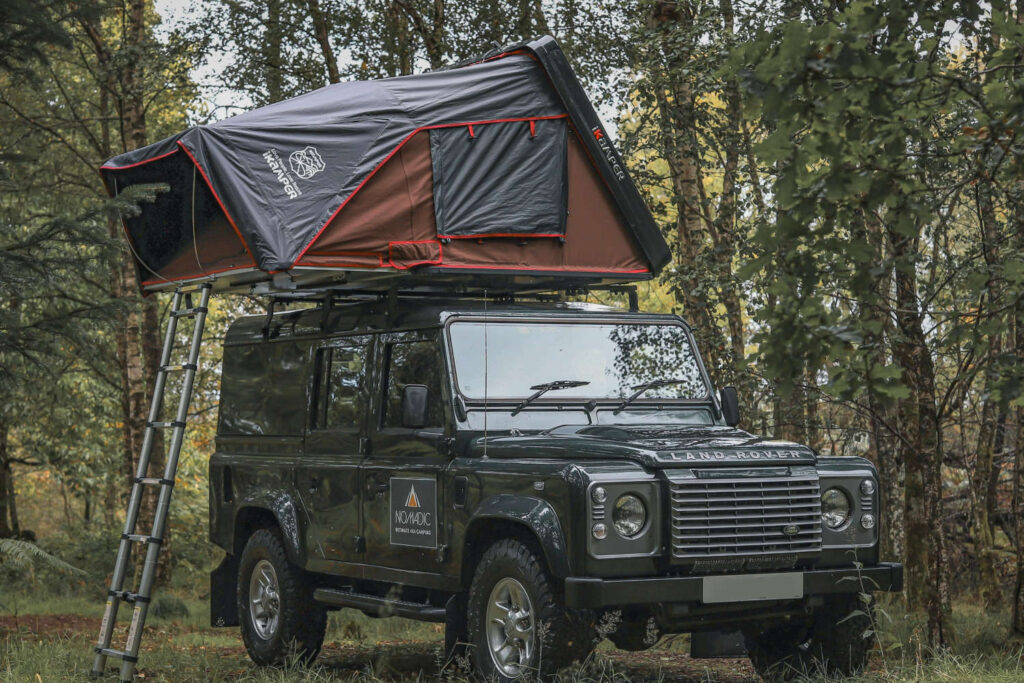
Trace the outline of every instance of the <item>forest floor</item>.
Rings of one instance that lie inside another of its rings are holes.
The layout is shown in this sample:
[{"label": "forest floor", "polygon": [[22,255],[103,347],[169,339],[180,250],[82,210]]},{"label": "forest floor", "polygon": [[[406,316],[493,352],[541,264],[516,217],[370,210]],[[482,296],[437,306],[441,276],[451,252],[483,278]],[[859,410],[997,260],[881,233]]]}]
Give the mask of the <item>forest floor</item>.
[{"label": "forest floor", "polygon": [[[350,609],[332,613],[323,653],[312,667],[258,668],[249,661],[236,628],[216,629],[208,627],[208,605],[199,601],[176,601],[178,615],[151,617],[145,633],[139,668],[140,681],[242,681],[260,683],[296,682],[465,680],[463,672],[440,670],[443,631],[440,625],[419,623],[398,618],[370,619]],[[0,681],[35,683],[96,680],[88,677],[102,605],[80,598],[45,598],[24,595],[0,597]],[[858,681],[967,681],[1018,682],[1024,680],[1024,645],[1007,637],[1007,616],[990,615],[965,602],[957,606],[958,643],[941,657],[925,658],[916,638],[920,625],[914,618],[890,617],[868,672]],[[678,683],[744,683],[758,680],[746,659],[691,660],[687,637],[668,637],[646,653],[616,651],[608,642],[602,643],[594,657],[582,668],[564,671],[560,678],[566,682],[660,681]],[[111,660],[105,680],[117,680],[115,665]]]}]

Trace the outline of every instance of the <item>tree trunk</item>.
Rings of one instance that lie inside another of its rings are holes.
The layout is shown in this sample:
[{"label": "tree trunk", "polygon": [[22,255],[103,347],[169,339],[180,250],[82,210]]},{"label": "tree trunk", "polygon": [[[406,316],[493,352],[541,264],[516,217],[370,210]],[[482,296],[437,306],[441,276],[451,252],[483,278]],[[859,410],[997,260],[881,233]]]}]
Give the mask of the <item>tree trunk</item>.
[{"label": "tree trunk", "polygon": [[[1024,636],[1024,405],[1018,405],[1014,411],[1015,420],[1014,441],[1014,469],[1012,505],[1013,526],[1015,531],[1016,549],[1016,579],[1013,600],[1013,631]],[[1012,245],[1018,253],[1024,253],[1024,183],[1018,183],[1019,195],[1013,207],[1011,226],[1014,237]],[[1018,295],[1013,318],[1013,328],[1014,350],[1018,362],[1024,358],[1024,297]],[[1018,22],[1024,19],[1019,13]]]},{"label": "tree trunk", "polygon": [[[723,342],[717,336],[718,327],[708,313],[707,302],[696,294],[700,285],[693,272],[705,235],[700,209],[701,204],[699,183],[700,173],[692,88],[687,76],[690,56],[679,44],[677,34],[692,20],[693,11],[687,2],[652,2],[649,8],[648,25],[657,35],[656,58],[661,64],[652,68],[651,80],[658,109],[657,116],[663,148],[673,188],[676,211],[676,281],[672,287],[674,295],[695,328],[695,333],[702,346],[712,354],[722,354],[725,350]],[[717,384],[716,368],[713,364],[708,368]]]},{"label": "tree trunk", "polygon": [[[743,320],[744,307],[741,292],[741,280],[734,275],[733,264],[736,252],[737,177],[741,152],[743,148],[743,127],[740,92],[735,78],[729,76],[725,81],[726,125],[722,133],[725,152],[722,195],[715,221],[718,238],[715,245],[715,254],[718,267],[718,286],[730,336],[731,369],[734,381],[744,374],[745,367],[745,340]],[[734,33],[734,13],[732,0],[719,0],[724,33],[731,43]]]},{"label": "tree trunk", "polygon": [[[890,403],[869,387],[867,399],[870,416],[870,452],[879,471],[880,512],[884,517],[879,519],[881,556],[890,561],[904,561],[904,497],[905,473],[897,436],[894,432],[897,418]],[[884,367],[891,364],[885,341],[893,335],[891,303],[892,271],[888,265],[861,298],[860,305],[861,328],[868,331],[864,343],[869,355],[867,372],[873,367]],[[866,212],[864,218],[864,237],[871,246],[876,263],[887,264],[889,256],[886,251],[886,239],[881,225],[874,213]]]},{"label": "tree trunk", "polygon": [[[987,349],[983,363],[985,368],[985,399],[983,403],[974,470],[972,474],[971,489],[973,536],[978,565],[982,601],[987,608],[994,608],[1001,604],[1001,592],[996,567],[995,541],[991,518],[990,484],[996,452],[997,442],[996,436],[998,417],[1001,408],[992,396],[992,385],[1000,381],[999,357],[1002,351],[1002,331],[997,329],[989,335]],[[988,295],[988,320],[997,320],[1002,314],[1002,287],[999,275],[1002,265],[998,248],[999,231],[986,171],[982,167],[979,171],[980,178],[974,188],[980,225],[983,254],[989,274],[986,288]]]},{"label": "tree trunk", "polygon": [[269,103],[277,102],[284,98],[283,60],[282,47],[283,42],[282,5],[282,0],[267,0],[267,16],[262,47],[264,68],[264,77],[266,85]]},{"label": "tree trunk", "polygon": [[336,57],[330,42],[330,29],[328,21],[321,8],[319,0],[308,0],[308,7],[313,23],[315,37],[320,46],[327,71],[329,83],[338,83],[341,79]]},{"label": "tree trunk", "polygon": [[[141,299],[136,295],[137,285],[134,265],[128,254],[124,254],[121,262],[119,289],[122,297],[131,298],[125,318],[125,362],[122,376],[127,385],[131,472],[134,476],[144,436],[158,366],[161,340],[156,296]],[[146,97],[142,59],[128,59],[121,74],[123,99],[121,113],[126,152],[147,144]],[[146,20],[147,0],[132,0],[126,28],[126,49],[138,54],[144,53],[148,35]],[[138,522],[139,533],[148,533],[154,521],[156,502],[159,492],[157,487],[145,487]],[[163,477],[166,460],[162,435],[159,431],[154,437],[147,477]],[[171,554],[170,529],[164,531],[157,574],[162,581],[169,579]],[[280,33],[280,17],[278,13],[276,29]],[[272,0],[276,4],[280,11],[280,0]]]},{"label": "tree trunk", "polygon": [[923,330],[922,312],[918,297],[914,258],[917,251],[918,237],[909,238],[888,226],[889,239],[895,263],[897,333],[893,343],[893,355],[903,372],[903,380],[912,394],[899,404],[900,427],[903,437],[901,444],[906,471],[905,497],[906,561],[906,583],[910,609],[925,609],[928,619],[928,643],[934,647],[943,647],[954,638],[949,622],[950,600],[941,493],[942,438],[937,408],[934,365]]},{"label": "tree trunk", "polygon": [[8,538],[14,535],[9,519],[8,482],[12,478],[8,456],[8,433],[9,429],[6,421],[0,419],[0,538]]}]

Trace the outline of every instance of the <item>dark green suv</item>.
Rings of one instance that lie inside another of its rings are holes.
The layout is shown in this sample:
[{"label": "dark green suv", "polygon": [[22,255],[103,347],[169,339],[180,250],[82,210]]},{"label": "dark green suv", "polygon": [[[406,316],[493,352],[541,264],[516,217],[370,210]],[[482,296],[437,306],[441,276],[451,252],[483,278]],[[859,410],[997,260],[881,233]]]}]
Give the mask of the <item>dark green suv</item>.
[{"label": "dark green suv", "polygon": [[685,323],[679,318],[584,305],[379,297],[238,320],[226,334],[217,450],[211,461],[211,536],[228,556],[212,576],[212,616],[215,625],[240,625],[247,649],[257,663],[278,663],[294,652],[311,659],[321,648],[328,610],[343,607],[445,623],[447,653],[468,652],[480,674],[502,680],[549,672],[587,655],[602,636],[624,649],[646,649],[663,633],[693,632],[694,654],[707,654],[736,639],[763,676],[780,679],[813,665],[844,674],[862,668],[869,650],[870,592],[901,590],[902,566],[878,562],[879,489],[874,466],[860,458],[822,457],[803,445],[765,440],[735,428],[740,418],[734,389],[714,392]]}]

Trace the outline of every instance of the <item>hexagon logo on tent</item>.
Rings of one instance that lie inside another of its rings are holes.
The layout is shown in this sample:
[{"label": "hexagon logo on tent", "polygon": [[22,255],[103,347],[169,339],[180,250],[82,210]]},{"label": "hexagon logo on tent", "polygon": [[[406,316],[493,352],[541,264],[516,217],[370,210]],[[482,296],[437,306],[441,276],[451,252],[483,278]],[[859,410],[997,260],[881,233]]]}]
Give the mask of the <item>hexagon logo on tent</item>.
[{"label": "hexagon logo on tent", "polygon": [[289,164],[291,169],[299,178],[308,179],[327,168],[317,149],[312,146],[308,146],[303,149],[292,152],[289,156]]}]

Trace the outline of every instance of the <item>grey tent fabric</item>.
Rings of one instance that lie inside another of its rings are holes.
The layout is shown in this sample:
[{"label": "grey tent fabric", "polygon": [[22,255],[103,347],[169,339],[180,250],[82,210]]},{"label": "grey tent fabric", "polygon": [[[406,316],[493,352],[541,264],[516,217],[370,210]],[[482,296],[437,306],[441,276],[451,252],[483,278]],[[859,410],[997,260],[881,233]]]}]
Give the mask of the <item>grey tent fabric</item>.
[{"label": "grey tent fabric", "polygon": [[430,131],[431,153],[434,182],[434,202],[438,235],[442,238],[467,238],[487,236],[544,237],[564,237],[566,221],[567,169],[567,123],[565,118],[495,123],[474,126],[472,132],[459,128],[439,128]]},{"label": "grey tent fabric", "polygon": [[[525,121],[565,115],[565,108],[537,61],[525,55],[514,55],[460,68],[391,79],[337,84],[208,125],[194,127],[181,134],[112,159],[100,169],[112,193],[139,182],[153,182],[141,172],[149,162],[167,159],[167,165],[188,163],[180,156],[184,153],[200,171],[221,208],[261,269],[271,271],[291,268],[349,198],[406,141],[419,130],[486,122]],[[189,182],[172,187],[164,207],[170,214],[188,216],[194,185]],[[129,234],[160,231],[159,216],[145,217]]]}]

